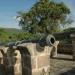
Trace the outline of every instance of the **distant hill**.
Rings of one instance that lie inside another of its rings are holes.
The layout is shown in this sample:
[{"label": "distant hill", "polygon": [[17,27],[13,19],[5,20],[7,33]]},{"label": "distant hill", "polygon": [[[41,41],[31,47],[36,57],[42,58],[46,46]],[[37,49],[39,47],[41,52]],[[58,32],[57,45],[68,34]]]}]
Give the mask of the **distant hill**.
[{"label": "distant hill", "polygon": [[10,28],[0,28],[0,45],[5,45],[9,42],[15,42],[20,40],[23,41],[36,40],[41,38],[43,36],[41,35],[38,33],[39,34],[34,34],[27,32],[24,31],[20,29]]},{"label": "distant hill", "polygon": [[3,42],[9,41],[11,37],[11,40],[15,41],[20,39],[22,37],[21,34],[23,35],[23,33],[24,31],[20,29],[12,28],[0,28],[0,43]]},{"label": "distant hill", "polygon": [[16,33],[23,32],[23,30],[14,28],[0,28],[0,30],[4,31],[2,32],[11,33]]}]

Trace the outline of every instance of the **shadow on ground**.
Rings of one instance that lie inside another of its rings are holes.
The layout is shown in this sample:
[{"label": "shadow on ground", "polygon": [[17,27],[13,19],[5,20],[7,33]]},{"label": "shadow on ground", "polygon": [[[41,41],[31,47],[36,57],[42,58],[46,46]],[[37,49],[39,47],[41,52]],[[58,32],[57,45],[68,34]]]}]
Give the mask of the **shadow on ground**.
[{"label": "shadow on ground", "polygon": [[69,61],[73,61],[73,59],[68,58],[70,59],[67,58],[59,57],[55,57],[51,59],[63,60]]},{"label": "shadow on ground", "polygon": [[58,75],[75,75],[75,68],[71,68],[73,69],[67,71],[60,74]]},{"label": "shadow on ground", "polygon": [[59,54],[58,55],[58,56],[51,59],[63,60],[69,61],[73,61],[73,57],[71,55]]},{"label": "shadow on ground", "polygon": [[51,66],[50,71],[50,75],[75,75],[75,61],[73,61],[73,56],[71,55],[58,54],[58,56],[54,58],[51,58],[50,64]]}]

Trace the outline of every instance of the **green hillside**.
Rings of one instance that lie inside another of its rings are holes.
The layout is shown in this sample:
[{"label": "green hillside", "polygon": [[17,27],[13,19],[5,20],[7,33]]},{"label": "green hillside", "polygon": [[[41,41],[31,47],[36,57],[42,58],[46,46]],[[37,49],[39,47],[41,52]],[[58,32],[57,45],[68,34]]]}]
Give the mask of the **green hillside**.
[{"label": "green hillside", "polygon": [[0,28],[0,42],[6,42],[10,40],[14,41],[19,40],[18,36],[19,37],[18,35],[23,33],[23,31],[19,29],[11,28]]},{"label": "green hillside", "polygon": [[12,42],[16,41],[21,40],[32,40],[35,39],[33,40],[40,38],[42,36],[39,34],[34,34],[26,32],[24,32],[24,31],[20,29],[10,28],[0,28],[0,44],[3,43],[4,44],[10,41],[14,41]]},{"label": "green hillside", "polygon": [[21,29],[11,28],[0,28],[0,30],[1,30],[7,33],[12,33],[10,34],[15,33],[22,32],[22,30]]}]

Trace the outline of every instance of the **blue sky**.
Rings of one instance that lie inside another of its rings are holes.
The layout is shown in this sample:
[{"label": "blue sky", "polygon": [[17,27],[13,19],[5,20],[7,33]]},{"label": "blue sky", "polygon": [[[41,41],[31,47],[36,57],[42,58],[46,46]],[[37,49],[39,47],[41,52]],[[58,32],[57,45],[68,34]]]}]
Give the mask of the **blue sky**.
[{"label": "blue sky", "polygon": [[[0,0],[0,27],[4,27],[15,28],[19,28],[18,23],[13,17],[16,16],[18,11],[25,11],[29,10],[32,6],[37,0]],[[68,5],[71,10],[71,14],[74,20],[75,20],[75,0],[58,0],[56,0],[61,2],[62,1],[67,5],[67,7]],[[71,24],[73,25],[71,26],[74,26],[75,28],[75,22]]]}]

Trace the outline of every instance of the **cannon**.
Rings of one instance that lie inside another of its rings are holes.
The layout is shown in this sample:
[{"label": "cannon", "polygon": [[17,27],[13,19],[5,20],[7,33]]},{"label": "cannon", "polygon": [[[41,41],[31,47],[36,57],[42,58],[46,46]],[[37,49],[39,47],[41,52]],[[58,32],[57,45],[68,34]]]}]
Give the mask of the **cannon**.
[{"label": "cannon", "polygon": [[23,40],[15,42],[9,42],[7,46],[11,48],[11,47],[16,46],[20,44],[27,43],[38,43],[41,47],[48,46],[53,46],[55,42],[55,37],[52,35],[47,35],[39,39],[35,40]]},{"label": "cannon", "polygon": [[24,40],[16,42],[15,46],[16,45],[18,45],[24,43],[38,43],[41,47],[48,46],[53,46],[55,42],[55,37],[52,35],[48,35],[46,36],[45,36],[39,39],[35,40]]}]

